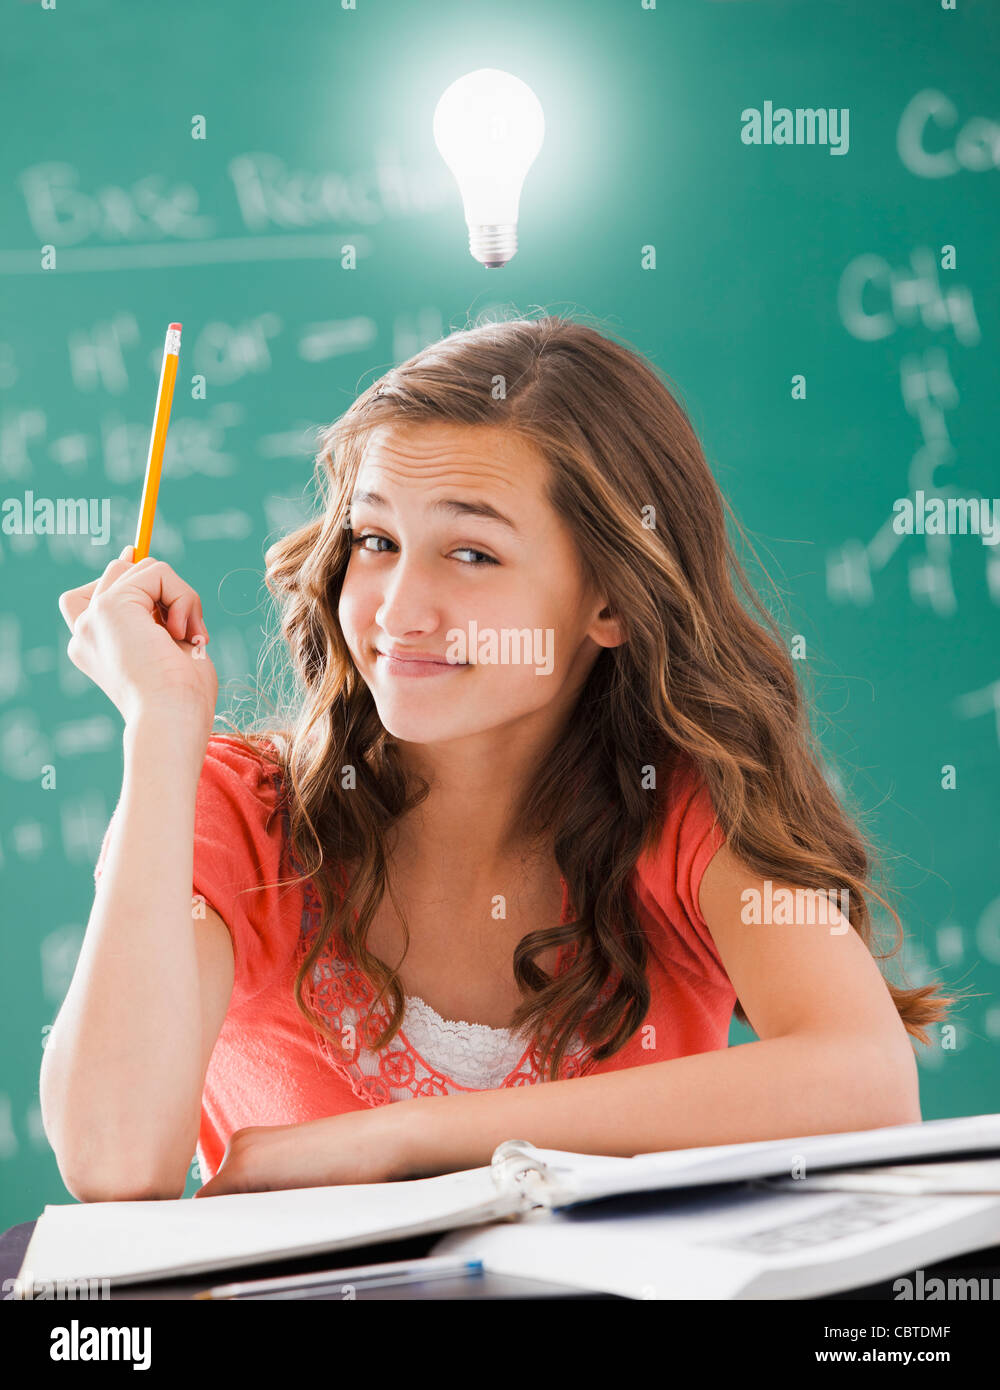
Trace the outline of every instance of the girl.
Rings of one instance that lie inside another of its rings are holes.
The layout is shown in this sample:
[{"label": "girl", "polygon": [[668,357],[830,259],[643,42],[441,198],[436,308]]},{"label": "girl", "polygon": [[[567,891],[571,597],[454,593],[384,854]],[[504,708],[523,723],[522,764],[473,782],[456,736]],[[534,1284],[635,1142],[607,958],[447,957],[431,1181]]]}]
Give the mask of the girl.
[{"label": "girl", "polygon": [[[873,951],[869,852],[825,780],[789,656],[729,546],[724,504],[686,415],[645,358],[579,322],[548,316],[458,331],[387,373],[324,434],[317,461],[322,513],[267,551],[267,574],[298,683],[293,715],[244,735],[211,733],[217,689],[198,595],[162,561],[121,556],[94,582],[60,596],[72,660],[105,690],[125,717],[123,790],[95,871],[98,889],[76,973],[43,1055],[42,1114],[66,1184],[81,1199],[180,1195],[196,1144],[206,1194],[429,1175],[486,1164],[496,1144],[515,1135],[545,1147],[615,1155],[893,1125],[921,1119],[911,1033],[922,1041],[951,1001],[932,985],[903,989],[882,979]],[[759,1041],[727,1047],[733,1007]]]}]

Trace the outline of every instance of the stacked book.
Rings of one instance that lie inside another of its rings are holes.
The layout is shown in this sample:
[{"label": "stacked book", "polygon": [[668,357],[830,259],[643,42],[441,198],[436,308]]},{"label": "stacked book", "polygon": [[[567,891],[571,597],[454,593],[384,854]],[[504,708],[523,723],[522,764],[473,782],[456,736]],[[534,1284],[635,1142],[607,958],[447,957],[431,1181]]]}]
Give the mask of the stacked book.
[{"label": "stacked book", "polygon": [[918,1268],[1000,1243],[1000,1113],[861,1131],[615,1157],[541,1149],[517,1139],[499,1145],[489,1166],[424,1179],[226,1195],[197,1200],[47,1205],[28,1244],[18,1283],[25,1291],[55,1281],[103,1280],[117,1287],[233,1269],[266,1261],[337,1252],[410,1236],[443,1233],[430,1252],[433,1265],[446,1256],[483,1270],[636,1299],[791,1299],[819,1297],[895,1278]]}]

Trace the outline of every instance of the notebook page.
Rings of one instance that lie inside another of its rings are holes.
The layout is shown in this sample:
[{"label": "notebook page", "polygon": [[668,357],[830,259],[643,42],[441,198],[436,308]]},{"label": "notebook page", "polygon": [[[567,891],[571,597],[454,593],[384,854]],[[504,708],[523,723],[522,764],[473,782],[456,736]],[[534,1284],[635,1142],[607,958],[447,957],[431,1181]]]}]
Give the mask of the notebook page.
[{"label": "notebook page", "polygon": [[534,1154],[549,1170],[555,1206],[617,1193],[735,1181],[789,1174],[794,1170],[850,1166],[972,1151],[1000,1153],[1000,1113],[872,1129],[730,1145],[712,1146],[647,1153],[628,1158],[575,1154],[568,1151],[537,1149]]},{"label": "notebook page", "polygon": [[807,1190],[854,1191],[924,1194],[957,1193],[991,1195],[1000,1198],[1000,1159],[984,1159],[977,1161],[955,1161],[940,1159],[934,1162],[852,1169],[848,1168],[815,1174],[799,1180],[787,1176],[762,1180],[777,1189],[803,1188]]},{"label": "notebook page", "polygon": [[267,1259],[318,1253],[499,1218],[520,1207],[517,1193],[499,1194],[489,1166],[462,1172],[395,1182],[329,1186],[190,1199],[47,1205],[32,1234],[21,1270],[22,1281],[109,1277],[113,1280],[146,1281],[161,1277],[223,1269]]}]

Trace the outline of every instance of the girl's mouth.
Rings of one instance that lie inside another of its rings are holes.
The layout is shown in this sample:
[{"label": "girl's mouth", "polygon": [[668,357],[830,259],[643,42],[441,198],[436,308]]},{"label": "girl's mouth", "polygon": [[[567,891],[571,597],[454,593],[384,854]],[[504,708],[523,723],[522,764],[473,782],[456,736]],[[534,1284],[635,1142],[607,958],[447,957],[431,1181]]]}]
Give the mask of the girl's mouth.
[{"label": "girl's mouth", "polygon": [[375,649],[378,668],[388,675],[406,677],[437,676],[463,668],[469,663],[454,663],[441,659],[401,658],[385,654]]}]

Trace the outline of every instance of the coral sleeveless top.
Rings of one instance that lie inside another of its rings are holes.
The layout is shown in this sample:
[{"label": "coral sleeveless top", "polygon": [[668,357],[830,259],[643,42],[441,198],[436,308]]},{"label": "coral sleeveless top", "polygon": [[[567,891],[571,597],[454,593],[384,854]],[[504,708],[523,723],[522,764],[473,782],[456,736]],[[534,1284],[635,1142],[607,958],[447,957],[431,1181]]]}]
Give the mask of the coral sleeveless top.
[{"label": "coral sleeveless top", "polygon": [[[375,992],[362,973],[329,942],[304,984],[305,997],[348,1048],[344,1056],[301,1015],[292,993],[297,969],[317,930],[320,900],[311,880],[276,889],[274,880],[299,874],[289,848],[287,814],[280,804],[280,772],[224,734],[210,736],[196,800],[193,889],[227,923],[234,947],[235,977],[230,1004],[205,1077],[197,1155],[203,1182],[217,1173],[231,1133],[242,1127],[293,1124],[406,1098],[542,1082],[541,1061],[529,1037],[442,1018],[421,1000],[408,997],[402,1029],[378,1054],[368,1048],[363,1016]],[[559,1079],[623,1069],[726,1047],[736,995],[698,906],[698,889],[706,866],[724,840],[705,787],[690,773],[676,774],[661,835],[655,850],[640,857],[634,870],[639,916],[650,946],[647,974],[652,999],[644,1022],[614,1057],[596,1063],[578,1032],[563,1062]],[[107,828],[94,873],[95,882],[102,871],[118,814],[117,809]],[[561,947],[555,972],[563,970],[572,947]],[[563,922],[570,919],[568,889],[563,883]]]}]

